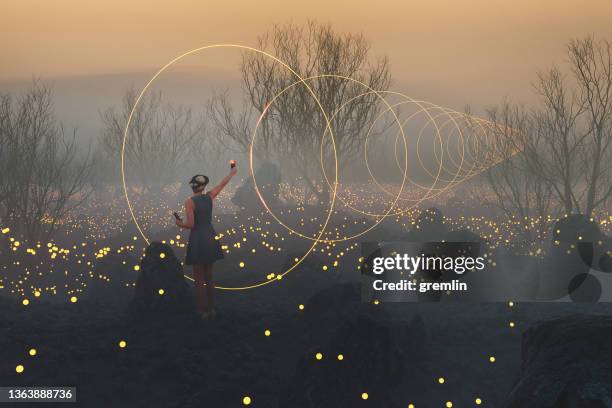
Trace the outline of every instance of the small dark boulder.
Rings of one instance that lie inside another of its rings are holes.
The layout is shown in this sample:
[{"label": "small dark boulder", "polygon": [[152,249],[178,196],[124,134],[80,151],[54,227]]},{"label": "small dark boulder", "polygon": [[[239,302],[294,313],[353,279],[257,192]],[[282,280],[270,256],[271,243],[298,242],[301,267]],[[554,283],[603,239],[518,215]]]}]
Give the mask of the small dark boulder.
[{"label": "small dark boulder", "polygon": [[609,340],[612,335],[612,318],[601,316],[573,316],[534,323],[523,335],[522,344],[522,366],[518,377],[505,405],[506,408],[599,408],[612,407],[612,344]]},{"label": "small dark boulder", "polygon": [[[276,207],[279,203],[279,194],[280,190],[281,174],[278,166],[272,163],[266,162],[259,167],[255,174],[259,191],[264,198],[268,207]],[[235,193],[231,200],[233,204],[243,209],[254,208],[260,208],[261,204],[253,183],[253,179],[248,177],[242,185],[237,188]]]},{"label": "small dark boulder", "polygon": [[434,207],[425,209],[421,212],[415,221],[414,227],[405,235],[404,239],[408,241],[420,242],[435,241],[442,241],[445,237],[448,231],[442,212],[438,209]]},{"label": "small dark boulder", "polygon": [[562,244],[568,244],[577,243],[581,241],[586,242],[594,242],[602,238],[602,234],[598,226],[593,219],[581,214],[574,214],[563,218],[556,222],[553,228],[552,235],[554,240],[558,241]]},{"label": "small dark boulder", "polygon": [[130,316],[137,319],[148,318],[154,319],[162,317],[190,314],[194,311],[192,292],[184,276],[181,264],[170,246],[159,242],[153,242],[148,246],[140,263],[140,271],[136,283],[134,297],[129,306]]}]

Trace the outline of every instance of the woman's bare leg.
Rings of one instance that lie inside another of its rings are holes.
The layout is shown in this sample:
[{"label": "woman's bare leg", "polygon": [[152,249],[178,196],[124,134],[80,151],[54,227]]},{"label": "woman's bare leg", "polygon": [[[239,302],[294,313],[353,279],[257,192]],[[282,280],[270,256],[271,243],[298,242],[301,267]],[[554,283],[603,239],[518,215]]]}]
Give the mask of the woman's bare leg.
[{"label": "woman's bare leg", "polygon": [[198,313],[203,314],[206,310],[205,301],[204,297],[205,291],[205,280],[204,265],[193,265],[193,270],[194,280],[196,299],[196,304]]},{"label": "woman's bare leg", "polygon": [[202,265],[203,275],[206,288],[207,303],[207,307],[208,313],[214,309],[214,285],[212,271],[213,273],[213,264],[205,264],[207,265]]}]

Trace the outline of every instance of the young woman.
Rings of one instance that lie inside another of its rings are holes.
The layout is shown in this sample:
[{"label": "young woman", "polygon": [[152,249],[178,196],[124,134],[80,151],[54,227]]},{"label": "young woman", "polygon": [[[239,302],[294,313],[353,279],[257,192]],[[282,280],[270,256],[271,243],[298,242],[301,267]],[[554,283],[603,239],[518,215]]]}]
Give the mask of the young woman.
[{"label": "young woman", "polygon": [[192,265],[194,278],[197,309],[203,318],[213,317],[216,313],[214,306],[214,286],[212,273],[214,262],[224,258],[220,243],[215,237],[216,233],[211,223],[212,219],[212,213],[213,201],[234,176],[237,171],[233,165],[230,173],[213,189],[205,193],[206,187],[209,181],[208,177],[203,175],[194,175],[189,183],[194,195],[185,201],[185,207],[186,221],[176,218],[176,225],[181,228],[190,229],[185,265]]}]

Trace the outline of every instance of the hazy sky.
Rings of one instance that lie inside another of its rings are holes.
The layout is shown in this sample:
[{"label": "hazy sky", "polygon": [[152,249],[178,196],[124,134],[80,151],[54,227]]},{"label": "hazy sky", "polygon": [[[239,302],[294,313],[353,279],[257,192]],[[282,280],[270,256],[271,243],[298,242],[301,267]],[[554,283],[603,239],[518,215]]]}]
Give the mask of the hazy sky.
[{"label": "hazy sky", "polygon": [[[35,77],[80,76],[153,70],[183,51],[208,44],[229,42],[254,45],[256,35],[265,31],[275,22],[301,22],[309,18],[332,23],[340,31],[362,31],[371,42],[373,55],[387,55],[391,63],[395,86],[404,91],[408,88],[434,96],[446,93],[461,96],[456,102],[490,102],[507,94],[519,97],[527,95],[536,70],[564,60],[564,45],[571,38],[592,33],[612,40],[612,0],[350,0],[267,1],[245,0],[199,1],[109,0],[0,0],[2,15],[0,30],[0,81]],[[422,89],[435,89],[429,93]]]}]

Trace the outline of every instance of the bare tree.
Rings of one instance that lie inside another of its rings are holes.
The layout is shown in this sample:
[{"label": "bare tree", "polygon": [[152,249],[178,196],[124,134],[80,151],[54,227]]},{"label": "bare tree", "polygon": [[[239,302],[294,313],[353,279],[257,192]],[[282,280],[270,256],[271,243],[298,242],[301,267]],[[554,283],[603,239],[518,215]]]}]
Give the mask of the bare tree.
[{"label": "bare tree", "polygon": [[496,148],[500,149],[502,162],[487,172],[487,179],[500,207],[509,215],[523,219],[535,213],[538,217],[577,213],[590,215],[598,208],[607,204],[612,192],[612,77],[612,49],[609,42],[587,38],[571,41],[568,46],[571,77],[567,79],[557,67],[539,73],[535,88],[543,103],[525,112],[504,102],[501,107],[490,111],[489,117],[495,125],[490,129],[495,135]]},{"label": "bare tree", "polygon": [[52,93],[50,88],[35,82],[30,89],[17,99],[8,93],[0,96],[0,210],[1,223],[11,226],[31,240],[45,239],[52,235],[60,221],[70,211],[82,203],[89,195],[93,187],[90,182],[92,165],[89,153],[79,152],[75,130],[70,137],[65,135],[63,127],[57,122],[53,109]]},{"label": "bare tree", "polygon": [[[312,92],[302,84],[291,87],[298,79],[294,74],[278,63],[258,53],[244,52],[241,67],[244,95],[242,110],[236,113],[226,94],[215,94],[209,105],[209,115],[222,137],[230,139],[238,146],[245,150],[249,147],[253,120],[261,114],[275,97],[274,103],[268,108],[257,137],[258,153],[266,158],[289,162],[304,178],[311,190],[322,199],[326,191],[316,186],[317,177],[322,138],[327,131],[326,117],[313,97],[314,93],[330,119],[339,161],[341,166],[363,146],[367,132],[380,112],[380,101],[378,96],[365,87],[353,81],[337,77],[342,76],[356,79],[376,91],[385,91],[391,85],[387,58],[370,61],[369,44],[362,35],[336,33],[329,24],[318,24],[311,21],[304,27],[291,24],[276,26],[258,39],[258,48],[266,50],[284,62],[303,78],[320,77],[307,82]],[[323,150],[328,160],[332,151],[329,132],[324,140]]]},{"label": "bare tree", "polygon": [[547,71],[538,73],[537,92],[542,98],[542,106],[532,112],[534,127],[530,130],[546,141],[534,162],[537,167],[533,169],[539,176],[545,178],[555,192],[557,198],[563,206],[565,213],[570,214],[574,208],[579,208],[579,198],[576,194],[576,190],[579,185],[587,164],[579,161],[577,157],[585,142],[586,134],[580,127],[580,118],[583,112],[582,104],[575,92],[570,91],[562,74],[558,68],[554,67]]},{"label": "bare tree", "polygon": [[[125,154],[125,162],[128,175],[136,178],[142,188],[143,192],[158,191],[167,183],[175,182],[180,165],[187,160],[198,145],[198,141],[204,130],[204,121],[194,118],[191,109],[180,106],[176,107],[163,102],[161,93],[155,93],[143,97],[133,114],[126,143]],[[119,167],[124,135],[124,131],[130,113],[136,102],[137,94],[133,88],[126,92],[121,109],[110,108],[103,113],[104,130],[99,142],[108,159],[115,161]]]},{"label": "bare tree", "polygon": [[587,165],[585,176],[586,196],[582,207],[585,214],[589,214],[600,205],[608,200],[612,191],[611,171],[612,167],[612,150],[609,146],[612,142],[612,44],[608,41],[596,41],[592,36],[581,40],[572,40],[568,46],[568,52],[574,76],[578,84],[580,99],[584,112],[586,128],[585,148],[581,150],[583,160]]},{"label": "bare tree", "polygon": [[561,73],[559,69],[554,67],[540,74],[536,89],[542,97],[543,106],[533,112],[537,126],[535,130],[545,139],[547,148],[539,157],[539,171],[551,184],[566,213],[578,212],[589,215],[598,207],[607,202],[612,192],[611,172],[612,168],[612,150],[610,146],[612,142],[612,48],[608,41],[596,41],[592,36],[579,40],[572,40],[567,47],[573,81],[568,81]]},{"label": "bare tree", "polygon": [[523,106],[514,105],[506,100],[498,107],[490,109],[487,114],[491,123],[485,130],[489,135],[489,143],[495,147],[497,164],[491,167],[484,173],[489,186],[495,198],[495,203],[511,221],[510,225],[514,228],[514,234],[524,240],[542,239],[547,227],[546,220],[554,209],[552,204],[553,192],[551,183],[541,175],[540,170],[539,158],[544,148],[545,140],[540,133],[533,131],[534,119],[530,112],[526,111]]}]

